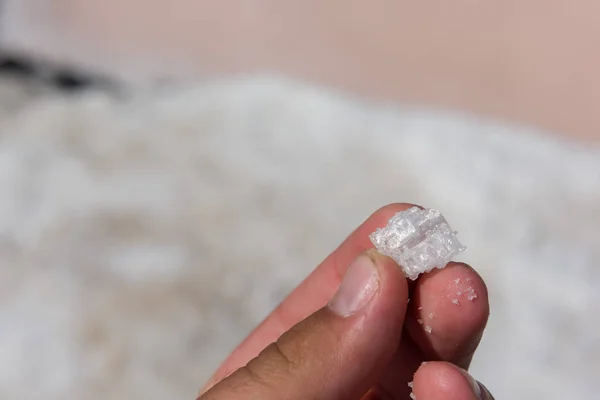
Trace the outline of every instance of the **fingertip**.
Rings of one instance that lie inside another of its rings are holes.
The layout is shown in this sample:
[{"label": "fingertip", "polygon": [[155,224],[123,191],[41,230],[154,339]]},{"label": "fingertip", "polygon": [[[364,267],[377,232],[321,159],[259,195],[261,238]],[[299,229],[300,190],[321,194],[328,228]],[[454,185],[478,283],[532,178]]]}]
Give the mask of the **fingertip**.
[{"label": "fingertip", "polygon": [[452,262],[445,269],[433,271],[420,277],[416,284],[412,293],[412,298],[407,325],[411,336],[428,357],[438,360],[450,361],[462,367],[467,367],[480,340],[488,320],[489,312],[488,291],[483,279],[468,264]]},{"label": "fingertip", "polygon": [[465,371],[452,364],[445,362],[428,362],[421,365],[414,376],[413,385],[413,392],[417,400],[436,400],[442,398],[448,400],[481,400],[482,393],[476,381]]},{"label": "fingertip", "polygon": [[409,290],[407,280],[402,270],[395,261],[388,257],[380,254],[375,249],[371,249],[366,252],[372,259],[378,268],[381,279],[381,293],[380,291],[381,300],[395,309],[398,316],[402,319],[401,323],[403,324],[408,302],[409,294]]},{"label": "fingertip", "polygon": [[401,338],[406,316],[408,297],[408,288],[405,276],[395,262],[389,258],[380,254],[375,249],[369,249],[361,254],[357,259],[368,258],[377,271],[378,279],[377,291],[369,303],[361,313],[360,319],[363,325],[363,333],[369,332],[370,337],[377,337],[379,343],[377,347],[385,350],[385,354],[393,355]]}]

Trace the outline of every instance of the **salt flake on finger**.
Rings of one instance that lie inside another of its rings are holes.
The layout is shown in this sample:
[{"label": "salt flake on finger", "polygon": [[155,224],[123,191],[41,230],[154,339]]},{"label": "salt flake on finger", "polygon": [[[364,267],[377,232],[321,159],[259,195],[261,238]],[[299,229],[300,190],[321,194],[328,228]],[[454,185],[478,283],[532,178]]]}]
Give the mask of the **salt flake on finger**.
[{"label": "salt flake on finger", "polygon": [[407,277],[412,280],[416,280],[420,274],[429,272],[436,268],[443,268],[458,254],[466,249],[457,239],[456,232],[452,230],[446,220],[438,210],[431,209],[423,210],[417,207],[413,207],[395,214],[384,228],[379,228],[370,235],[370,239],[380,253],[393,259],[400,266]]}]

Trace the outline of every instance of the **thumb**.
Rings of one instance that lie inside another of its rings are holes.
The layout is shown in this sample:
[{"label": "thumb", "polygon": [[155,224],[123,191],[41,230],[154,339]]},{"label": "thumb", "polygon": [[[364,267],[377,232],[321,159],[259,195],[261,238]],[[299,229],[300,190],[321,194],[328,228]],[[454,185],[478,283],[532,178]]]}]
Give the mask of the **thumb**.
[{"label": "thumb", "polygon": [[391,260],[373,252],[366,252],[358,257],[350,266],[336,293],[327,306],[319,310],[284,334],[245,366],[220,382],[198,400],[216,400],[259,399],[264,400],[287,399],[360,399],[377,381],[379,376],[390,362],[400,341],[408,297],[408,290],[406,280],[400,268]]}]

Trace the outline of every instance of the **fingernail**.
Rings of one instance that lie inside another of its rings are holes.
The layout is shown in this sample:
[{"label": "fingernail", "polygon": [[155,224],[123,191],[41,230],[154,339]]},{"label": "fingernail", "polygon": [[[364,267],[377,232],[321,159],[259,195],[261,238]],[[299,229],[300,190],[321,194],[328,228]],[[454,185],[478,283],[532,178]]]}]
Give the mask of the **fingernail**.
[{"label": "fingernail", "polygon": [[473,378],[469,373],[464,370],[461,369],[461,372],[468,382],[475,396],[478,400],[484,400],[484,399],[481,386],[478,381]]},{"label": "fingernail", "polygon": [[347,317],[353,315],[366,306],[377,291],[379,284],[379,277],[378,270],[373,260],[367,255],[362,254],[349,267],[347,272],[340,286],[328,306],[334,313],[343,317]]}]

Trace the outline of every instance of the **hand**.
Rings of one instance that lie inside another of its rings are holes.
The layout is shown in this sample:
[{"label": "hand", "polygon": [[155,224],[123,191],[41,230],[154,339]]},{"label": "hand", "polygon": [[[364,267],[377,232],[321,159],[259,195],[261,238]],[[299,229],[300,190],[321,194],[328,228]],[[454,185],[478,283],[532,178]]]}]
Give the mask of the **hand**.
[{"label": "hand", "polygon": [[384,226],[393,214],[412,206],[408,204],[393,204],[378,210],[352,234],[284,300],[228,358],[217,371],[198,400],[277,400],[281,399],[350,400],[406,400],[413,396],[420,400],[487,400],[492,398],[485,388],[474,380],[465,372],[479,343],[488,318],[489,308],[486,286],[478,274],[466,264],[451,263],[444,269],[422,275],[416,282],[409,282],[395,262],[372,251],[368,235],[377,227]]}]

